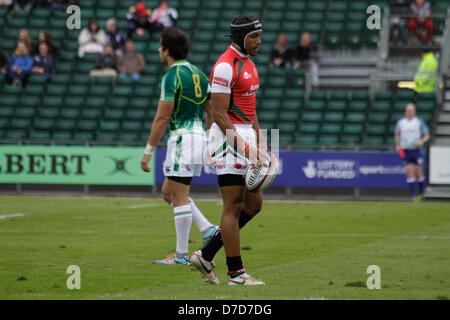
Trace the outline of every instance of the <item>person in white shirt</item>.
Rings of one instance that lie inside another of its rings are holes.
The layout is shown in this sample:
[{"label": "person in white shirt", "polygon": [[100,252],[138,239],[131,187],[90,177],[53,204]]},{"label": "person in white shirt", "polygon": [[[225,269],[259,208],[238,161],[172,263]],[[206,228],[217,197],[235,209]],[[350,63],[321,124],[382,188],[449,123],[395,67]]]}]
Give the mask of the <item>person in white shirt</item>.
[{"label": "person in white shirt", "polygon": [[178,13],[176,9],[170,7],[168,1],[166,0],[161,0],[159,5],[158,8],[154,9],[150,18],[150,22],[153,24],[157,23],[159,25],[163,28],[168,27],[174,27],[178,18]]},{"label": "person in white shirt", "polygon": [[405,116],[397,122],[395,129],[395,143],[397,151],[403,159],[406,169],[407,181],[412,197],[416,197],[416,183],[419,187],[420,196],[424,194],[425,188],[425,180],[422,167],[424,157],[422,147],[430,138],[429,129],[421,118],[416,117],[416,108],[413,103],[409,103],[405,109]]},{"label": "person in white shirt", "polygon": [[81,32],[78,39],[79,46],[78,55],[82,59],[86,53],[103,53],[103,49],[107,41],[106,34],[103,29],[100,28],[96,20],[92,19],[89,23],[88,27],[84,28]]}]

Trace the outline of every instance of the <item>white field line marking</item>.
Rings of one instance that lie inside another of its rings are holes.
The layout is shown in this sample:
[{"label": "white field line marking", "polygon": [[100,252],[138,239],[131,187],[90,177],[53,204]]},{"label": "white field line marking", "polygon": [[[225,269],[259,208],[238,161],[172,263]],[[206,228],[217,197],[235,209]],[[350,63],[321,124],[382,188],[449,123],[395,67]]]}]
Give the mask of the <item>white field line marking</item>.
[{"label": "white field line marking", "polygon": [[[326,233],[324,234],[299,234],[297,238],[308,237],[315,237],[319,238],[324,237],[359,237],[364,238],[368,237],[381,238],[386,238],[382,240],[397,239],[404,239],[427,240],[450,240],[450,235],[437,236],[429,235],[403,235],[371,234],[353,234],[349,233],[335,234]],[[0,230],[0,233],[45,233],[62,234],[60,233],[69,234],[105,234],[128,235],[148,235],[148,232],[137,232],[133,231],[111,232],[88,230],[72,230],[68,231],[50,230]]]},{"label": "white field line marking", "polygon": [[142,208],[151,207],[157,207],[162,206],[161,204],[151,203],[147,204],[132,205],[127,207],[127,208],[132,209]]},{"label": "white field line marking", "polygon": [[25,216],[25,214],[23,213],[12,213],[14,214],[10,214],[0,215],[0,219],[12,218],[13,217]]}]

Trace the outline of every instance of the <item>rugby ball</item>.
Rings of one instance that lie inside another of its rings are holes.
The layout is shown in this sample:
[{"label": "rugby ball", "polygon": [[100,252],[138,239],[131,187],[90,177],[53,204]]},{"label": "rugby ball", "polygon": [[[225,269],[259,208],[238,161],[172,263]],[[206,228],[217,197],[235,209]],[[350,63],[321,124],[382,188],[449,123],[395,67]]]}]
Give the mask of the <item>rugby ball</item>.
[{"label": "rugby ball", "polygon": [[273,181],[278,171],[279,163],[275,155],[269,152],[268,154],[270,158],[268,166],[264,168],[264,166],[260,168],[256,166],[248,165],[245,176],[245,181],[247,189],[252,192],[260,192],[266,189]]}]

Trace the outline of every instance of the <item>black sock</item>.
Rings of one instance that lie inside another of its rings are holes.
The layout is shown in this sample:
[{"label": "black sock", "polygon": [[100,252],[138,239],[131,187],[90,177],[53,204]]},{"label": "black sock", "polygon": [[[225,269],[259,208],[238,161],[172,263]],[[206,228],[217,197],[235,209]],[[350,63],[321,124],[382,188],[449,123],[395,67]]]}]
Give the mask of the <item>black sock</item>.
[{"label": "black sock", "polygon": [[[207,261],[211,262],[213,258],[223,245],[223,241],[222,241],[220,229],[218,229],[213,236],[209,242],[202,250],[202,257]],[[241,229],[254,217],[249,215],[242,210],[241,210],[239,218],[239,229]]]},{"label": "black sock", "polygon": [[245,272],[245,270],[243,267],[241,256],[236,256],[234,257],[226,257],[226,261],[228,268],[228,275],[233,278],[236,277]]}]

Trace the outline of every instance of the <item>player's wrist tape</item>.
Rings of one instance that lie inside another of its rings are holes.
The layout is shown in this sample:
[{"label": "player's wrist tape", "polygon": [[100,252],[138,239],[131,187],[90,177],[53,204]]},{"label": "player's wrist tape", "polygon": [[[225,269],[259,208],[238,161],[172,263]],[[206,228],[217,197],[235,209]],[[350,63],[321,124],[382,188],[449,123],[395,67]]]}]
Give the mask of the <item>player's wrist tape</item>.
[{"label": "player's wrist tape", "polygon": [[155,149],[155,147],[147,143],[146,147],[144,151],[144,154],[148,155],[152,155],[152,154]]}]

